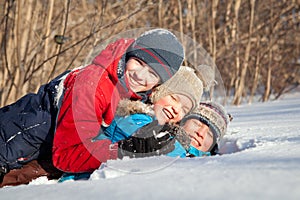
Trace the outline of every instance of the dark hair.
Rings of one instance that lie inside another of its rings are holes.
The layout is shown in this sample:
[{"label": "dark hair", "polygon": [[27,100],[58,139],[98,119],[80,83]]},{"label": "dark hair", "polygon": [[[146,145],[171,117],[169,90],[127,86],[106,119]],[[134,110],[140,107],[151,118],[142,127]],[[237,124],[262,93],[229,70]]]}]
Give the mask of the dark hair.
[{"label": "dark hair", "polygon": [[215,144],[211,150],[211,152],[210,150],[211,155],[215,155],[219,154],[219,149],[218,144]]}]

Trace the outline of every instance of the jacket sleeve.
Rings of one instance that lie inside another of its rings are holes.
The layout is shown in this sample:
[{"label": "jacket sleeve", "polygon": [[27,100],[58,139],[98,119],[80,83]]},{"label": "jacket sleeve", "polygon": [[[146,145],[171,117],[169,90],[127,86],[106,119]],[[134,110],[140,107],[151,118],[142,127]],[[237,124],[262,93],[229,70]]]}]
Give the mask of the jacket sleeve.
[{"label": "jacket sleeve", "polygon": [[117,153],[114,153],[114,147],[110,140],[93,140],[93,138],[97,136],[102,122],[106,115],[111,114],[115,103],[109,100],[112,98],[116,100],[119,98],[116,92],[109,92],[105,93],[105,89],[109,90],[109,81],[100,82],[100,80],[107,79],[109,78],[104,73],[105,71],[98,67],[92,65],[83,71],[77,74],[76,77],[70,77],[66,82],[64,98],[61,106],[57,121],[56,133],[54,138],[53,151],[53,164],[59,169],[66,172],[89,172],[99,168],[101,163],[109,159],[113,159],[117,157]]}]

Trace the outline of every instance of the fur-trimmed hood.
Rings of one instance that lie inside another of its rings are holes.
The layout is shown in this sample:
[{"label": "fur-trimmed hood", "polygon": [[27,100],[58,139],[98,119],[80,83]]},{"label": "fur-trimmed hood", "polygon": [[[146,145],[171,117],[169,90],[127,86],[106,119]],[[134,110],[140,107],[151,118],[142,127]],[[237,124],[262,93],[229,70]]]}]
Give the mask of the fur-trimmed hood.
[{"label": "fur-trimmed hood", "polygon": [[140,101],[135,101],[127,99],[124,99],[120,100],[116,111],[116,115],[120,116],[124,116],[132,114],[141,113],[148,114],[146,115],[154,116],[154,114],[153,105],[149,104],[146,104]]}]

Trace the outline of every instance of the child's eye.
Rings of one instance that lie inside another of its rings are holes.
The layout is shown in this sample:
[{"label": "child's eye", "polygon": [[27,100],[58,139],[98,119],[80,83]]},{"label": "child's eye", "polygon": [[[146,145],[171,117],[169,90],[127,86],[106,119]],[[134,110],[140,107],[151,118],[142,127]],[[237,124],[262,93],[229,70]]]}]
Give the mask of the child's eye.
[{"label": "child's eye", "polygon": [[194,121],[195,125],[199,127],[200,129],[202,127],[202,123],[199,121]]},{"label": "child's eye", "polygon": [[177,101],[177,98],[173,95],[171,95],[171,98],[175,101]]},{"label": "child's eye", "polygon": [[178,98],[176,96],[172,95],[171,96],[172,100],[176,102],[178,102]]},{"label": "child's eye", "polygon": [[185,115],[191,110],[187,107],[183,107],[182,110],[183,108],[184,115]]},{"label": "child's eye", "polygon": [[134,58],[135,61],[139,64],[143,66],[143,62],[139,59],[138,58]]},{"label": "child's eye", "polygon": [[153,78],[158,79],[159,77],[156,73],[151,70],[149,70],[149,72]]}]

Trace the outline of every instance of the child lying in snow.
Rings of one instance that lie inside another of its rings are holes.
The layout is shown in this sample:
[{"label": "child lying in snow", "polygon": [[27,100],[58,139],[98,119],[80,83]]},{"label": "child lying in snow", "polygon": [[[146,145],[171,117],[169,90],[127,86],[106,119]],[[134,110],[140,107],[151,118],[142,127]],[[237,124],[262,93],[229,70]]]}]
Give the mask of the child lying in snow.
[{"label": "child lying in snow", "polygon": [[181,121],[181,125],[186,133],[188,134],[191,141],[190,145],[189,154],[191,156],[201,156],[201,153],[198,154],[197,152],[206,152],[214,155],[218,153],[218,145],[226,133],[229,122],[232,120],[231,115],[227,113],[223,106],[215,102],[200,102],[198,108],[188,115]]},{"label": "child lying in snow", "polygon": [[[102,123],[110,124],[114,117],[115,109],[120,99],[127,98],[144,101],[148,100],[148,96],[154,87],[163,83],[173,76],[183,62],[184,56],[184,48],[173,33],[164,29],[154,29],[145,32],[137,38],[121,38],[111,43],[94,58],[92,62],[85,66],[65,72],[41,87],[37,93],[29,93],[15,102],[0,109],[0,184],[10,170],[19,171],[13,169],[20,169],[32,160],[50,160],[57,168],[71,171],[94,170],[100,166],[99,159],[93,159],[96,153],[103,155],[101,151],[103,146],[112,144],[106,141],[99,141],[91,143],[90,137],[96,137]],[[88,143],[90,149],[86,149],[87,145],[82,143]],[[94,152],[92,156],[89,151]]]}]

